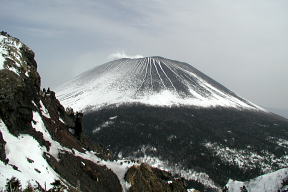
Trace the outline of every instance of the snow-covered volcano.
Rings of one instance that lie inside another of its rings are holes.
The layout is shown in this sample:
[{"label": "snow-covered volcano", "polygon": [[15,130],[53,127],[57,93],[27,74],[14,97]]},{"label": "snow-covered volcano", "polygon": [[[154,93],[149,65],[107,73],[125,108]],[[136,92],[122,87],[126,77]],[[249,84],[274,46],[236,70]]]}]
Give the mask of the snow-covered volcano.
[{"label": "snow-covered volcano", "polygon": [[262,110],[261,108],[239,97],[225,87],[213,80],[190,65],[185,63],[160,57],[147,57],[134,59],[125,58],[109,62],[81,74],[71,81],[59,87],[57,94],[61,101],[65,106],[69,106],[76,110],[83,110],[88,107],[96,108],[108,104],[135,103],[141,103],[151,105],[163,106],[178,105],[187,105],[201,107],[225,107],[243,109]]}]

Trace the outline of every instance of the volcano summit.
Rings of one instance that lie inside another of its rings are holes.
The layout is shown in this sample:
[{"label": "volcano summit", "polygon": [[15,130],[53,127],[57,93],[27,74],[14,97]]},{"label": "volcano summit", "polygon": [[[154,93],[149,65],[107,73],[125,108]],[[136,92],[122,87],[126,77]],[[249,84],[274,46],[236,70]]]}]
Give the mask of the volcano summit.
[{"label": "volcano summit", "polygon": [[229,90],[196,69],[189,64],[172,60],[161,57],[147,57],[143,58],[133,59],[126,58],[106,63],[82,74],[72,81],[67,83],[59,88],[58,96],[64,105],[71,106],[75,109],[82,110],[88,107],[98,107],[111,104],[132,103],[141,103],[151,105],[163,106],[180,105],[203,107],[226,107],[242,109],[262,110],[261,108],[239,97]]}]

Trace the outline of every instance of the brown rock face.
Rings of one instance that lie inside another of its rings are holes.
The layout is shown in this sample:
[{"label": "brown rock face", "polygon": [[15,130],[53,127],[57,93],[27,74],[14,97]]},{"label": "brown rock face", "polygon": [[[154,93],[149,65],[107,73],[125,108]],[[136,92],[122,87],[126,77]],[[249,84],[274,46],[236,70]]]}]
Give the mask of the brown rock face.
[{"label": "brown rock face", "polygon": [[130,168],[127,172],[125,176],[125,180],[131,184],[131,186],[129,190],[129,192],[162,192],[182,192],[186,191],[185,185],[183,181],[173,178],[171,174],[167,172],[152,167],[146,164],[142,164],[139,166],[134,166]]},{"label": "brown rock face", "polygon": [[118,179],[116,175],[109,169],[107,167],[98,165],[92,162],[70,154],[67,153],[59,155],[60,161],[58,162],[52,157],[47,157],[47,160],[58,173],[61,173],[61,176],[66,180],[73,186],[78,186],[82,192],[122,192],[122,188]]},{"label": "brown rock face", "polygon": [[[11,133],[17,135],[20,131],[31,128],[32,115],[32,111],[34,107],[31,101],[39,101],[38,95],[40,87],[40,77],[37,71],[37,65],[34,59],[34,52],[29,48],[25,45],[20,42],[17,38],[12,37],[5,33],[2,32],[0,33],[6,37],[6,44],[1,44],[1,47],[7,51],[6,59],[3,64],[4,69],[0,70],[0,116],[3,121],[6,125]],[[19,45],[19,48],[14,47]],[[19,57],[15,57],[16,54]]]},{"label": "brown rock face", "polygon": [[3,139],[2,133],[0,133],[0,160],[4,162],[6,162],[5,145],[6,143]]}]

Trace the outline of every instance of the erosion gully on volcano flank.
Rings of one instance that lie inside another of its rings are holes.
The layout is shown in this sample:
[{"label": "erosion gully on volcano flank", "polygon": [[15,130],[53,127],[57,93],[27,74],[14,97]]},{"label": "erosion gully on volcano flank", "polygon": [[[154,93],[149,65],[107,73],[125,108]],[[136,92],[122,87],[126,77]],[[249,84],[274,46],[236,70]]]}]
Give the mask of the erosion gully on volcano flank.
[{"label": "erosion gully on volcano flank", "polygon": [[205,187],[216,189],[226,184],[228,179],[245,180],[286,167],[288,163],[287,149],[288,137],[288,121],[238,96],[223,86],[196,69],[189,64],[160,57],[146,57],[135,59],[125,58],[109,62],[81,74],[58,88],[57,96],[66,107],[71,107],[75,110],[80,110],[84,112],[83,123],[85,134],[92,139],[95,143],[99,143],[112,151],[115,156],[123,157],[148,163],[180,175],[186,179],[201,183],[203,192]]}]

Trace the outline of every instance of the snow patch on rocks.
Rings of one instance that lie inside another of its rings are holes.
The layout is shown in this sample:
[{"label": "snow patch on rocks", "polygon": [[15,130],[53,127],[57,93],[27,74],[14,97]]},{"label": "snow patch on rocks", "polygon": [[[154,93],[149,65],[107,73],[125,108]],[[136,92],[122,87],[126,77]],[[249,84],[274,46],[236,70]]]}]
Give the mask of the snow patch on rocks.
[{"label": "snow patch on rocks", "polygon": [[228,187],[228,191],[231,192],[241,192],[240,189],[241,187],[245,186],[249,192],[277,192],[277,191],[282,189],[282,184],[283,180],[288,179],[288,168],[284,168],[274,172],[263,175],[251,180],[243,182],[239,181],[231,180],[229,180],[226,186]]},{"label": "snow patch on rocks", "polygon": [[[20,68],[23,67],[24,67],[26,72],[23,74],[28,77],[29,77],[29,75],[30,69],[25,60],[24,60],[21,52],[20,49],[23,45],[18,39],[12,37],[1,35],[0,36],[0,70],[3,69],[7,69],[19,75],[20,75]],[[5,65],[5,61],[7,61],[9,60],[13,62],[13,65],[11,66]]]},{"label": "snow patch on rocks", "polygon": [[[9,160],[8,164],[5,165],[1,160],[0,163],[0,187],[4,187],[8,179],[12,177],[16,177],[20,180],[21,184],[24,188],[30,183],[33,185],[37,185],[37,182],[42,186],[40,187],[49,189],[53,187],[49,184],[53,182],[57,179],[59,179],[59,175],[52,169],[43,156],[45,151],[46,151],[45,147],[41,147],[40,145],[31,135],[21,134],[17,137],[11,134],[1,119],[0,121],[0,129],[3,136],[4,141],[6,142],[5,146],[5,150],[6,156]],[[14,170],[12,166],[16,166],[18,170]]]}]

